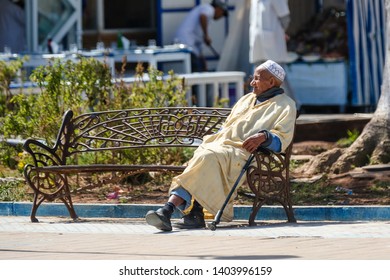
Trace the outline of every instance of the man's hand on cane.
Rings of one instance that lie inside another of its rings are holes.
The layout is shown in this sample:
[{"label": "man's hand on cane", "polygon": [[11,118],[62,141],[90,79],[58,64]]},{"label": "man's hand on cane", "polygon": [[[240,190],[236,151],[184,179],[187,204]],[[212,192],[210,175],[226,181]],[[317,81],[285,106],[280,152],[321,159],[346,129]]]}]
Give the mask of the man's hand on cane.
[{"label": "man's hand on cane", "polygon": [[264,132],[260,132],[258,133],[253,135],[247,138],[243,143],[242,147],[246,150],[251,153],[255,152],[258,147],[264,142],[267,140],[267,137],[265,133]]}]

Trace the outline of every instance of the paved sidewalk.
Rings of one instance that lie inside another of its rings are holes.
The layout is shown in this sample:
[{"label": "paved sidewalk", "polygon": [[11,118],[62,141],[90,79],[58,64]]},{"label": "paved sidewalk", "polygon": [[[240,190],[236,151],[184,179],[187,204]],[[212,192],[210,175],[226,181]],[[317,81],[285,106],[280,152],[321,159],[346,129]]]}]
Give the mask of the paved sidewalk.
[{"label": "paved sidewalk", "polygon": [[40,217],[40,223],[30,223],[29,217],[4,216],[0,218],[0,260],[7,260],[150,260],[155,259],[178,260],[227,260],[231,259],[252,260],[258,259],[281,260],[390,260],[390,221],[370,222],[345,222],[307,221],[294,224],[278,221],[267,221],[255,227],[247,227],[247,221],[236,221],[229,223],[221,223],[215,232],[208,229],[192,230],[175,230],[169,233],[165,233],[147,225],[143,219],[126,219],[86,218],[74,223],[70,218]]}]

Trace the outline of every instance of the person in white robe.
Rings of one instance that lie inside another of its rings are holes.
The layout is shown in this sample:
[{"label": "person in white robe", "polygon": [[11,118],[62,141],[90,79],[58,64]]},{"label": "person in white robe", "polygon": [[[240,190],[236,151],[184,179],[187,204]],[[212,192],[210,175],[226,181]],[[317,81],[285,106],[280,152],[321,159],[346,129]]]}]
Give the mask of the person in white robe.
[{"label": "person in white robe", "polygon": [[[221,208],[247,160],[251,153],[255,152],[260,145],[276,152],[283,152],[291,142],[293,137],[297,112],[295,102],[285,94],[281,86],[285,77],[285,71],[280,65],[270,59],[256,68],[251,83],[253,91],[243,96],[234,106],[219,132],[212,135],[205,136],[201,145],[197,148],[183,173],[173,178],[168,202],[161,208],[155,211],[151,209],[145,216],[147,223],[163,231],[172,231],[171,215],[177,208],[185,215],[174,226],[178,228],[200,228],[205,227],[203,208],[215,215]],[[222,221],[229,221],[233,219],[233,203],[231,200],[225,209],[221,218]]]},{"label": "person in white robe", "polygon": [[174,43],[186,44],[191,50],[191,62],[192,72],[200,72],[207,71],[207,67],[205,59],[203,55],[202,48],[203,44],[211,45],[212,40],[209,34],[209,27],[211,20],[218,20],[224,17],[228,16],[228,8],[227,4],[219,0],[213,0],[210,4],[206,3],[197,6],[192,9],[179,26],[174,37]]},{"label": "person in white robe", "polygon": [[249,45],[250,49],[249,54],[249,61],[256,64],[270,59],[280,64],[288,61],[287,45],[286,40],[286,31],[290,22],[290,12],[287,0],[252,0],[250,9],[249,26]]},{"label": "person in white robe", "polygon": [[[287,0],[251,0],[251,3],[249,15],[249,62],[254,65],[258,65],[263,62],[269,59],[275,61],[283,67],[285,67],[289,60],[287,45],[287,40],[288,36],[286,32],[291,20],[289,5]],[[300,103],[294,94],[293,89],[287,78],[283,84],[283,88],[286,94],[290,96],[297,103],[298,111],[300,108]]]}]

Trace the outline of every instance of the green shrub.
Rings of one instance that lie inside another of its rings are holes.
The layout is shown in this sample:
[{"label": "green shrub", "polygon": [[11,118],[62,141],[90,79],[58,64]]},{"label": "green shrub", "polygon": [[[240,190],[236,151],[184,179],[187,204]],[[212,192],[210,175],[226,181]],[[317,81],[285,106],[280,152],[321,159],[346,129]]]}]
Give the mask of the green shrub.
[{"label": "green shrub", "polygon": [[[114,84],[110,69],[106,64],[92,58],[81,58],[77,61],[51,60],[49,64],[35,69],[30,77],[31,81],[36,82],[40,90],[39,94],[26,94],[22,92],[13,96],[4,97],[6,93],[10,95],[9,87],[10,83],[4,83],[0,100],[0,106],[3,110],[0,116],[0,135],[4,138],[17,138],[26,139],[30,137],[42,139],[51,145],[56,138],[63,114],[67,109],[72,109],[76,115],[92,111],[101,111],[119,109],[150,107],[181,106],[186,105],[185,90],[181,80],[171,70],[166,78],[162,72],[152,68],[148,68],[149,80],[143,81],[144,69],[140,63],[136,69],[136,81],[132,84],[127,84],[122,80]],[[14,160],[20,151],[1,142],[0,157],[8,159],[2,163],[14,168],[19,162]],[[21,66],[21,61],[11,66],[0,68],[0,75],[7,75],[9,81]],[[103,160],[108,156],[102,154],[102,158],[84,158],[83,161],[92,162]],[[156,152],[148,152],[137,158],[156,156]],[[127,158],[122,155],[123,161]]]}]

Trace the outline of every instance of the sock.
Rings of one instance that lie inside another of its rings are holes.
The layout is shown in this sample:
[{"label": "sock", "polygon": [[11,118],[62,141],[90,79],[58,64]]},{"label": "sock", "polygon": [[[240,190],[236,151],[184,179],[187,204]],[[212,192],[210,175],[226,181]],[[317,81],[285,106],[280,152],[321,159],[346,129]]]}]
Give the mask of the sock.
[{"label": "sock", "polygon": [[172,202],[167,202],[163,207],[162,209],[165,210],[163,211],[170,215],[173,215],[171,214],[175,211],[176,207]]}]

